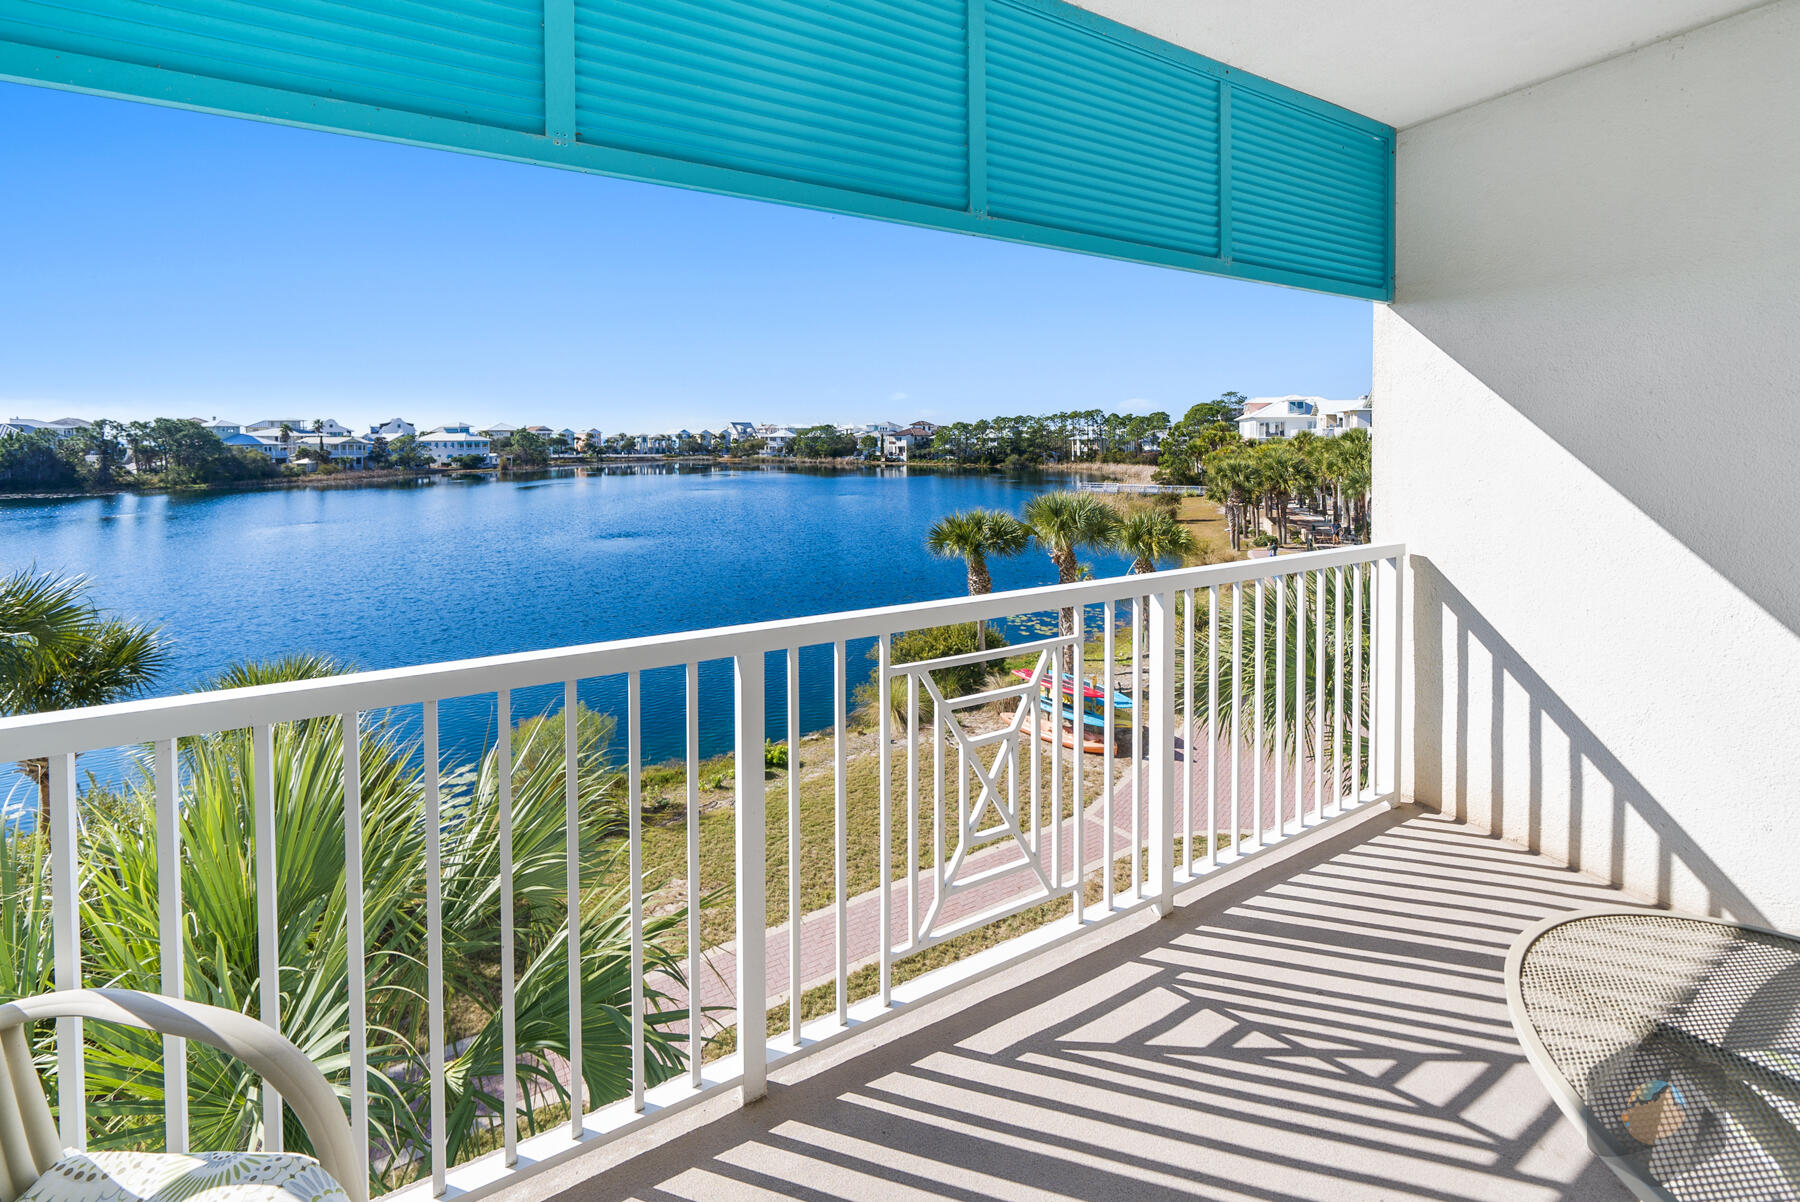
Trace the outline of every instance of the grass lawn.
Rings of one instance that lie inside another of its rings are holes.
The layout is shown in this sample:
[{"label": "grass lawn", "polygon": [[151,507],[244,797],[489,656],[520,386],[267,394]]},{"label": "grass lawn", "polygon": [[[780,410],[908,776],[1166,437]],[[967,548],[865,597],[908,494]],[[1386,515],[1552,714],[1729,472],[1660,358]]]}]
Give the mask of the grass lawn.
[{"label": "grass lawn", "polygon": [[1198,563],[1223,562],[1244,558],[1243,552],[1231,550],[1229,528],[1223,509],[1208,498],[1194,496],[1180,496],[1176,516],[1189,530],[1200,544],[1204,555],[1195,557]]}]

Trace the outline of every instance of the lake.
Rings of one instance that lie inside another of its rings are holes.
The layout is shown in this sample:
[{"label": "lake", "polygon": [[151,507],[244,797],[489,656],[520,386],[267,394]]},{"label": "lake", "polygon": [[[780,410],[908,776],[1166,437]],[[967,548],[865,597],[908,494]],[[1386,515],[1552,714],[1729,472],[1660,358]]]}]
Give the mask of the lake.
[{"label": "lake", "polygon": [[[862,472],[655,466],[617,469],[565,469],[509,481],[470,475],[415,483],[214,493],[0,501],[0,565],[86,575],[101,607],[162,625],[175,650],[160,693],[181,692],[235,661],[317,651],[370,670],[962,595],[964,566],[928,555],[922,541],[934,519],[976,505],[1018,511],[1032,495],[1067,486],[1068,478],[874,469]],[[644,676],[644,759],[650,763],[684,755],[683,684],[678,670]],[[702,756],[730,750],[731,672],[723,661],[702,666]],[[491,699],[446,704],[440,722],[445,752],[470,757],[492,738]],[[809,732],[830,725],[829,648],[803,654],[802,719]],[[1056,578],[1046,555],[1035,552],[992,565],[996,590],[1050,583]],[[583,683],[583,702],[623,718],[624,686],[616,679]],[[770,661],[769,737],[785,738],[785,669]],[[514,718],[558,704],[555,687],[517,695]],[[864,645],[849,648],[853,680],[869,666]],[[1101,556],[1096,573],[1123,574],[1125,560]],[[83,770],[99,771],[103,757],[83,757]]]}]

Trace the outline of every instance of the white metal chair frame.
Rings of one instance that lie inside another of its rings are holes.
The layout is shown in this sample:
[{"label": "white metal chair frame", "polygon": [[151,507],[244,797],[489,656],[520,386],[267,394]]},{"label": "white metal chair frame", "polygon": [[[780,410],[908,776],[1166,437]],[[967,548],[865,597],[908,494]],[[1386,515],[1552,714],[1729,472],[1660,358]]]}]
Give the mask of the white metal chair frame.
[{"label": "white metal chair frame", "polygon": [[353,1202],[367,1202],[368,1175],[339,1100],[317,1067],[291,1042],[257,1019],[215,1006],[129,990],[87,989],[53,992],[0,1005],[0,1059],[4,1060],[6,1082],[0,1082],[0,1202],[13,1202],[65,1155],[31,1056],[25,1025],[42,1019],[73,1018],[111,1022],[205,1043],[240,1059],[266,1080],[295,1112],[310,1139],[321,1166],[341,1185]]}]

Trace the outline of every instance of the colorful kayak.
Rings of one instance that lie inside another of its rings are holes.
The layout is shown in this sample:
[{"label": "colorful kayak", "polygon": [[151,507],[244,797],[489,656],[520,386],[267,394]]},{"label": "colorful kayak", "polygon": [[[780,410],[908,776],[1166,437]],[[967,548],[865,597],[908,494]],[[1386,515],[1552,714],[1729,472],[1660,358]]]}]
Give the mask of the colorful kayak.
[{"label": "colorful kayak", "polygon": [[[1083,713],[1083,721],[1085,726],[1102,729],[1106,726],[1104,715],[1084,708]],[[1039,696],[1039,708],[1047,714],[1052,714],[1057,707],[1055,701],[1049,697]],[[1063,721],[1067,721],[1073,716],[1073,708],[1065,703],[1061,708]]]},{"label": "colorful kayak", "polygon": [[[1105,692],[1089,680],[1084,680],[1082,690],[1084,701],[1098,703],[1103,703],[1105,699]],[[1114,709],[1129,709],[1133,706],[1129,693],[1116,690],[1113,695]],[[1074,685],[1073,679],[1065,677],[1062,681],[1062,690],[1066,696],[1073,697]],[[1014,669],[1014,675],[1025,680],[1030,680],[1035,673],[1026,669]],[[1050,688],[1048,677],[1042,683],[1046,691]]]},{"label": "colorful kayak", "polygon": [[[1033,720],[1032,725],[1035,736],[1049,743],[1060,742],[1063,747],[1073,750],[1076,746],[1072,727],[1065,722],[1061,727],[1061,736],[1059,741],[1055,728],[1057,724],[1052,721],[1039,721]],[[1080,749],[1084,754],[1099,755],[1104,754],[1105,746],[1103,741],[1085,732],[1080,744]]]}]

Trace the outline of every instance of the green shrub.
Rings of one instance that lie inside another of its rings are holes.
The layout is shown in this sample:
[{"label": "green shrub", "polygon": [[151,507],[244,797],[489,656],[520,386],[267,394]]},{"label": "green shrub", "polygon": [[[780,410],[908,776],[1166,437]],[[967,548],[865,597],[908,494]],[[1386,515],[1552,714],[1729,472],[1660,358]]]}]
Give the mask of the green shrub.
[{"label": "green shrub", "polygon": [[[970,653],[977,650],[976,624],[966,623],[917,630],[897,636],[891,643],[892,662],[896,664],[914,663]],[[1003,664],[1002,658],[997,656],[991,660],[933,670],[930,675],[938,690],[949,700],[980,691]],[[896,677],[890,703],[893,713],[903,722],[906,715],[906,683],[904,677]],[[989,623],[986,628],[985,645],[987,650],[996,651],[1009,645],[1000,625]],[[922,724],[931,719],[934,712],[929,693],[920,685],[919,719]],[[857,688],[858,705],[877,702],[876,681]],[[878,658],[878,648],[870,648],[870,659]]]},{"label": "green shrub", "polygon": [[772,768],[786,768],[789,763],[789,748],[785,742],[778,742],[771,740],[765,740],[765,766]]}]

